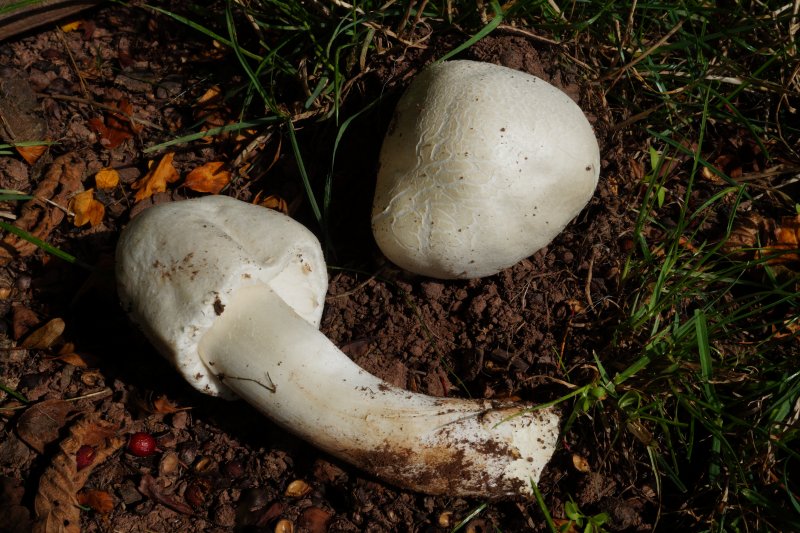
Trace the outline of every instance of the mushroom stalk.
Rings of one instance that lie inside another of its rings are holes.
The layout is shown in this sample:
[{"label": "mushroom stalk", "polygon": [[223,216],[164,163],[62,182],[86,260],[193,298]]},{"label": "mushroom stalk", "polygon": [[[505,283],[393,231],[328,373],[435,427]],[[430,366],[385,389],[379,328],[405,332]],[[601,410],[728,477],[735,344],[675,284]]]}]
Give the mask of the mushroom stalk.
[{"label": "mushroom stalk", "polygon": [[122,305],[164,357],[170,360],[193,386],[206,394],[245,399],[274,421],[331,454],[396,485],[426,493],[491,498],[530,494],[556,445],[559,419],[553,408],[537,409],[527,404],[431,397],[396,388],[358,367],[318,330],[327,286],[327,273],[319,242],[307,229],[284,214],[224,197],[207,197],[151,207],[136,217],[122,233],[117,250],[117,280]]},{"label": "mushroom stalk", "polygon": [[558,435],[558,418],[551,409],[532,411],[525,405],[476,400],[437,398],[400,389],[362,370],[311,324],[299,316],[266,284],[235,292],[222,313],[198,344],[200,357],[225,385],[277,423],[329,453],[398,486],[433,494],[492,497],[528,494],[551,455]]}]

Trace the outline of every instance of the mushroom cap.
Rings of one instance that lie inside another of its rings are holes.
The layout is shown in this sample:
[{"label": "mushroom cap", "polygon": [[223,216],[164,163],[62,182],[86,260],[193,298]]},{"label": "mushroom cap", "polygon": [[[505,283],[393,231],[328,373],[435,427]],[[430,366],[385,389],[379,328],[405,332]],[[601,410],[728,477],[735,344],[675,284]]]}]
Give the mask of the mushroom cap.
[{"label": "mushroom cap", "polygon": [[547,245],[588,204],[597,184],[600,166],[599,148],[593,130],[580,108],[562,91],[535,76],[493,64],[470,61],[451,61],[431,66],[416,76],[400,100],[382,147],[372,214],[373,235],[384,254],[398,266],[419,274],[446,279],[480,277],[495,274]]},{"label": "mushroom cap", "polygon": [[202,198],[158,205],[143,211],[122,232],[116,252],[116,272],[119,296],[124,308],[158,350],[180,370],[188,382],[203,393],[231,398],[236,397],[202,361],[198,354],[198,343],[224,309],[234,291],[258,284],[267,284],[306,321],[318,327],[321,319],[328,282],[326,267],[319,242],[311,232],[291,218],[276,211],[223,196],[208,196]]}]

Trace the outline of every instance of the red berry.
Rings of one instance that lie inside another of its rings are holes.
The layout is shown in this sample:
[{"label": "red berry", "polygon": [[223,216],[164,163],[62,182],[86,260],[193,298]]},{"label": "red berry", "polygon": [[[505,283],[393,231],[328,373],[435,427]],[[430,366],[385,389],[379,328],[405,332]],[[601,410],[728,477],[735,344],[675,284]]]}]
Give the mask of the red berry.
[{"label": "red berry", "polygon": [[138,432],[131,435],[127,447],[128,451],[132,454],[139,457],[146,457],[152,455],[156,450],[156,440],[151,434],[143,432]]},{"label": "red berry", "polygon": [[87,467],[93,463],[95,459],[96,455],[96,450],[91,446],[87,445],[83,445],[76,451],[76,458],[77,470],[81,470]]}]

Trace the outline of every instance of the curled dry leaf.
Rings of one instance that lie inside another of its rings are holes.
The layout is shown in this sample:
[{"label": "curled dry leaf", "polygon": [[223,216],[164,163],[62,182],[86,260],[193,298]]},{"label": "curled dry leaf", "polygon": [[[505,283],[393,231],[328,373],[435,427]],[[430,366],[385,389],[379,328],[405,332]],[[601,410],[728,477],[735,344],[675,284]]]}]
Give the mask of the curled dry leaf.
[{"label": "curled dry leaf", "polygon": [[62,427],[66,424],[68,419],[75,407],[73,403],[58,398],[37,403],[27,408],[20,417],[16,426],[17,433],[20,438],[39,453],[43,454],[46,445],[56,440]]},{"label": "curled dry leaf", "polygon": [[150,475],[144,475],[141,480],[138,488],[141,493],[153,500],[177,512],[188,515],[193,515],[193,509],[183,501],[173,494],[169,492],[165,486]]},{"label": "curled dry leaf", "polygon": [[52,319],[29,335],[20,345],[24,349],[49,349],[63,333],[65,329],[65,323],[63,319],[59,318]]},{"label": "curled dry leaf", "polygon": [[113,168],[104,168],[97,172],[95,176],[95,183],[97,188],[101,190],[112,189],[116,187],[119,183],[120,179],[119,173]]},{"label": "curled dry leaf", "polygon": [[89,224],[93,227],[101,223],[105,213],[105,208],[103,204],[95,199],[93,189],[89,189],[74,196],[71,201],[71,209],[74,213],[74,226],[79,227]]},{"label": "curled dry leaf", "polygon": [[187,176],[185,182],[186,187],[197,192],[203,192],[217,194],[230,182],[231,176],[231,172],[222,168],[226,164],[222,162],[209,162],[192,170]]},{"label": "curled dry leaf", "polygon": [[[80,533],[80,510],[77,493],[82,489],[94,468],[103,462],[123,445],[124,440],[116,435],[118,428],[113,424],[102,420],[95,416],[91,416],[78,422],[71,428],[70,435],[60,443],[60,451],[42,475],[34,503],[36,519],[32,533]],[[94,462],[79,471],[77,467],[76,458],[77,451],[84,445],[92,446],[97,450]]]},{"label": "curled dry leaf", "polygon": [[[36,198],[23,204],[20,215],[14,223],[15,226],[30,233],[39,239],[46,240],[53,230],[64,219],[64,211],[42,200],[49,200],[55,205],[66,206],[69,199],[82,189],[82,180],[86,165],[76,153],[69,153],[57,158],[53,163],[43,179],[32,194]],[[36,245],[13,234],[8,234],[2,240],[0,247],[0,265],[7,264],[16,257],[26,257],[33,254],[38,249]]]},{"label": "curled dry leaf", "polygon": [[164,155],[157,165],[153,167],[139,180],[132,185],[132,188],[137,191],[135,195],[135,201],[138,202],[147,198],[156,193],[166,191],[166,187],[167,183],[173,183],[179,179],[179,174],[173,165],[174,153],[171,152]]}]

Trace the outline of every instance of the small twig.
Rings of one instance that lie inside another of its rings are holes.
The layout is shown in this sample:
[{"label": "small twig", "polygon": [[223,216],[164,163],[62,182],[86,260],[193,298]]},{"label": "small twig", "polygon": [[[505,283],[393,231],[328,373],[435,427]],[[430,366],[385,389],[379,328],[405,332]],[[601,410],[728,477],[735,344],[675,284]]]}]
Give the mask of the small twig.
[{"label": "small twig", "polygon": [[135,117],[124,112],[117,107],[107,104],[101,103],[89,98],[83,98],[65,95],[49,94],[39,94],[36,96],[47,97],[57,100],[80,104],[84,104],[106,110],[117,114],[132,122],[140,124],[147,127],[152,128],[158,131],[166,131],[162,127],[146,120]]},{"label": "small twig", "polygon": [[81,91],[86,99],[90,98],[90,93],[76,62],[64,35],[64,31],[59,26],[56,33],[62,43],[63,47],[67,54],[71,65],[79,81],[81,87]]}]

